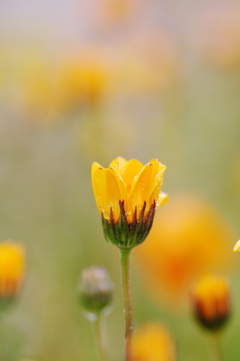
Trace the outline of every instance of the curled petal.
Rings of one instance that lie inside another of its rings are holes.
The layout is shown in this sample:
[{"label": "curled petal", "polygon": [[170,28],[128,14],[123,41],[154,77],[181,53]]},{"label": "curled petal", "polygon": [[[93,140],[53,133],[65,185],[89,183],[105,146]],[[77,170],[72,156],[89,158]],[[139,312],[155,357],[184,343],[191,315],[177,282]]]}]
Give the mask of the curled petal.
[{"label": "curled petal", "polygon": [[92,184],[96,202],[99,210],[101,214],[103,214],[104,218],[109,219],[110,217],[110,210],[112,209],[114,216],[115,221],[117,221],[120,215],[119,200],[121,200],[122,196],[121,192],[120,192],[118,180],[117,181],[115,174],[111,170],[100,167],[92,166],[94,167],[92,175]]},{"label": "curled petal", "polygon": [[154,197],[152,201],[155,200],[157,203],[158,198],[161,188],[163,181],[163,177],[166,166],[162,164],[157,160],[156,159],[152,159],[149,163],[150,164],[152,164],[152,175],[151,179],[149,179],[150,184],[149,185],[149,189],[146,196],[147,199],[154,195]]},{"label": "curled petal", "polygon": [[240,251],[240,240],[238,240],[238,241],[235,245],[233,249],[233,252],[237,252]]},{"label": "curled petal", "polygon": [[110,163],[109,168],[113,168],[120,176],[124,173],[127,163],[127,162],[124,157],[119,157],[115,159]]},{"label": "curled petal", "polygon": [[156,206],[159,207],[157,206],[162,206],[166,204],[168,202],[169,198],[168,194],[164,192],[160,192],[159,197],[157,201],[157,202]]},{"label": "curled petal", "polygon": [[166,167],[159,162],[155,159],[153,159],[147,164],[146,164],[135,178],[132,187],[130,197],[130,203],[132,208],[136,207],[140,211],[144,202],[146,202],[146,213],[149,209],[155,200],[156,204],[157,203],[162,184],[162,180],[164,172]]},{"label": "curled petal", "polygon": [[131,190],[129,198],[129,206],[132,213],[135,209],[136,206],[137,210],[137,214],[138,213],[142,210],[143,205],[147,198],[147,194],[151,185],[150,183],[150,179],[152,179],[153,166],[154,165],[150,163],[146,165],[145,165],[139,173],[134,179]]},{"label": "curled petal", "polygon": [[127,191],[126,186],[123,180],[119,175],[114,169],[108,168],[109,172],[114,176],[117,182],[119,188],[120,196],[119,200],[118,202],[119,204],[119,201],[124,201],[124,203],[127,203]]}]

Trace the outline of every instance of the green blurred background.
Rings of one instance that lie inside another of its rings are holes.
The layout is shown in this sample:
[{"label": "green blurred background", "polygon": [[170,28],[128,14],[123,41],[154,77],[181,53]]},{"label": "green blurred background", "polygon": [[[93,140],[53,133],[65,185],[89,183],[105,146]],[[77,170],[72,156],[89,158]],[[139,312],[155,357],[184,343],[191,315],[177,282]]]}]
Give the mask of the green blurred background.
[{"label": "green blurred background", "polygon": [[[115,157],[136,158],[145,163],[155,157],[167,166],[163,189],[169,195],[177,193],[188,191],[203,195],[219,212],[235,231],[236,238],[228,238],[230,261],[240,264],[239,255],[230,254],[240,232],[239,218],[240,179],[240,1],[225,3],[218,0],[213,2],[134,0],[50,0],[46,1],[12,0],[0,3],[0,200],[0,239],[20,240],[26,247],[26,273],[24,286],[19,301],[1,320],[9,347],[9,361],[31,358],[41,361],[97,360],[91,326],[83,317],[76,296],[76,286],[82,269],[93,264],[106,266],[115,284],[115,293],[112,313],[107,317],[111,361],[123,360],[123,342],[124,326],[117,250],[105,242],[91,187],[90,170],[93,160],[106,167]],[[138,268],[134,267],[132,278],[135,325],[155,320],[168,326],[176,341],[180,361],[206,360],[210,355],[208,335],[201,331],[192,319],[187,306],[173,309],[160,302],[153,301],[143,283]],[[237,265],[231,273],[233,314],[223,337],[224,353],[227,361],[238,361],[240,321],[240,269]]]}]

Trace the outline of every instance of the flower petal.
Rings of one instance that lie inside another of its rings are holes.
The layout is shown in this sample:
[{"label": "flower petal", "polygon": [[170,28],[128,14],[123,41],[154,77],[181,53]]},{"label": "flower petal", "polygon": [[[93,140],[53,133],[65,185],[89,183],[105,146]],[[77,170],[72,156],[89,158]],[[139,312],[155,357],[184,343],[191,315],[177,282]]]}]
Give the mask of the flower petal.
[{"label": "flower petal", "polygon": [[233,252],[237,252],[240,251],[240,240],[238,241],[237,242],[234,247],[233,250]]},{"label": "flower petal", "polygon": [[158,208],[158,206],[162,206],[166,204],[168,202],[169,198],[168,194],[164,192],[160,192],[156,205]]},{"label": "flower petal", "polygon": [[161,199],[160,194],[161,189],[163,181],[163,177],[165,169],[166,169],[165,165],[164,165],[159,162],[155,160],[149,162],[153,164],[153,170],[152,175],[153,177],[150,184],[149,190],[146,196],[147,207],[145,208],[149,209],[155,200],[156,206],[163,204],[163,199]]},{"label": "flower petal", "polygon": [[155,159],[153,159],[148,162],[153,165],[152,170],[152,177],[150,180],[150,186],[147,194],[146,196],[148,200],[152,195],[154,195],[152,202],[155,198],[156,203],[157,202],[160,191],[162,185],[164,172],[166,168],[166,166],[162,164],[157,160]]},{"label": "flower petal", "polygon": [[126,184],[128,190],[130,190],[134,179],[136,177],[143,167],[143,164],[137,160],[136,159],[132,159],[128,161],[123,172],[122,172],[121,176]]},{"label": "flower petal", "polygon": [[124,171],[127,164],[127,162],[123,157],[119,157],[115,159],[110,163],[109,168],[111,168],[115,169],[118,174],[121,175]]},{"label": "flower petal", "polygon": [[137,207],[137,212],[141,211],[145,201],[147,201],[147,194],[151,185],[152,174],[153,168],[153,164],[149,163],[142,168],[142,169],[139,173],[134,179],[132,186],[132,187],[129,198],[129,205],[132,213],[133,211],[134,213],[135,207]]},{"label": "flower petal", "polygon": [[122,196],[119,188],[118,181],[115,174],[109,169],[107,169],[93,165],[92,180],[94,194],[98,208],[101,213],[105,219],[110,219],[110,211],[111,207],[114,217],[115,222],[119,219],[120,213],[119,200],[121,200]]},{"label": "flower petal", "polygon": [[163,174],[166,167],[157,160],[153,158],[149,163],[145,165],[134,180],[132,186],[130,197],[130,202],[133,211],[136,205],[139,212],[146,201],[146,213],[154,201],[157,203],[159,195],[161,189]]},{"label": "flower petal", "polygon": [[102,168],[102,167],[98,162],[94,162],[92,165],[91,171],[91,175],[93,178],[93,175],[98,168]]},{"label": "flower petal", "polygon": [[127,204],[127,199],[128,201],[127,194],[127,190],[126,185],[122,178],[121,177],[116,171],[115,169],[110,168],[107,170],[112,173],[116,180],[119,188],[120,196],[119,200],[124,201],[125,204]]}]

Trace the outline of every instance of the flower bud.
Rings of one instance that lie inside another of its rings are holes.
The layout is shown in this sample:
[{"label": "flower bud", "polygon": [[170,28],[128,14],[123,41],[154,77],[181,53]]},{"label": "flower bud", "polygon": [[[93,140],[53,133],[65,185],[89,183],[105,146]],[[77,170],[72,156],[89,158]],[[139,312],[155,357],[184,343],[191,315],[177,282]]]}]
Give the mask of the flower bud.
[{"label": "flower bud", "polygon": [[6,306],[15,298],[16,298],[20,290],[23,279],[25,266],[24,249],[21,244],[10,241],[0,242],[0,307],[2,310]]},{"label": "flower bud", "polygon": [[113,292],[113,285],[106,270],[104,268],[97,266],[92,266],[82,271],[81,280],[79,288],[79,296],[80,302],[85,311],[87,311],[88,316],[93,315],[98,316],[101,312],[106,314],[109,309],[109,306],[112,300]]},{"label": "flower bud", "polygon": [[231,310],[230,301],[230,295],[229,286],[226,278],[222,277],[212,276],[206,276],[197,283],[195,285],[191,291],[191,297],[193,309],[195,315],[198,322],[206,329],[213,331],[218,330],[222,328],[226,322],[229,316]]}]

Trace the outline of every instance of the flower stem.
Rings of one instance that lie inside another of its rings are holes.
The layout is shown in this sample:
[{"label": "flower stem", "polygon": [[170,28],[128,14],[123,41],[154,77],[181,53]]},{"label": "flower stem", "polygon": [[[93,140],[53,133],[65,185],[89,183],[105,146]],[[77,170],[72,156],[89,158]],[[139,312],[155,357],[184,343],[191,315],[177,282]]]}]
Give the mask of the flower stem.
[{"label": "flower stem", "polygon": [[216,333],[212,335],[212,343],[213,357],[213,361],[223,361],[222,351],[221,349],[220,338],[218,333]]},{"label": "flower stem", "polygon": [[106,339],[104,330],[103,319],[101,316],[102,315],[98,315],[95,321],[96,339],[98,344],[100,357],[101,361],[107,361],[106,343]]},{"label": "flower stem", "polygon": [[120,250],[121,254],[121,268],[122,284],[124,304],[125,320],[125,337],[126,361],[131,361],[132,359],[132,350],[131,348],[133,332],[133,323],[132,302],[131,298],[130,277],[130,258],[131,250]]},{"label": "flower stem", "polygon": [[3,315],[1,313],[3,312],[0,312],[0,358],[1,361],[5,361],[6,359],[6,350],[5,335],[3,321],[3,317],[2,317]]}]

